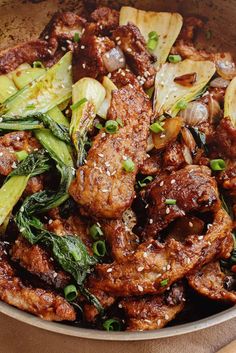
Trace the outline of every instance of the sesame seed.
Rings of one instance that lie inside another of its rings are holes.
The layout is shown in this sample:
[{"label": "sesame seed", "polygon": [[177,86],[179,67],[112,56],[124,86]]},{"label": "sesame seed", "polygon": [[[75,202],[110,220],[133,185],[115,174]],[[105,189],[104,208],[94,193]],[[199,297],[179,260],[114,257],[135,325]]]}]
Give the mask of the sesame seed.
[{"label": "sesame seed", "polygon": [[3,156],[3,152],[0,152],[0,156]]},{"label": "sesame seed", "polygon": [[119,36],[114,39],[117,41],[121,40],[120,39],[120,37]]},{"label": "sesame seed", "polygon": [[126,76],[125,73],[126,72],[121,72],[121,74],[124,78]]},{"label": "sesame seed", "polygon": [[100,153],[98,153],[98,156],[102,158],[104,157],[104,154]]},{"label": "sesame seed", "polygon": [[111,175],[112,176],[116,174],[116,170],[112,172]]},{"label": "sesame seed", "polygon": [[122,304],[120,302],[118,305],[119,308],[123,308]]},{"label": "sesame seed", "polygon": [[159,278],[163,275],[160,273],[156,275],[156,278]]},{"label": "sesame seed", "polygon": [[82,66],[84,70],[86,67],[86,63],[83,63]]},{"label": "sesame seed", "polygon": [[208,224],[207,227],[208,230],[210,230],[208,229],[212,227],[212,224]]},{"label": "sesame seed", "polygon": [[72,69],[72,65],[69,65],[68,67],[68,71],[70,71]]},{"label": "sesame seed", "polygon": [[201,240],[205,237],[201,235],[202,236],[198,236],[198,239]]},{"label": "sesame seed", "polygon": [[55,278],[59,275],[55,272],[54,271],[53,278]]},{"label": "sesame seed", "polygon": [[166,135],[165,134],[161,134],[160,137],[161,139],[165,138]]},{"label": "sesame seed", "polygon": [[191,222],[189,222],[189,226],[192,227],[193,227],[193,223]]},{"label": "sesame seed", "polygon": [[145,267],[141,266],[137,268],[138,273],[139,272],[142,272],[144,268]]},{"label": "sesame seed", "polygon": [[153,219],[150,219],[149,222],[149,224],[153,224]]},{"label": "sesame seed", "polygon": [[119,61],[119,62],[123,63],[121,62],[124,62],[124,58],[120,58]]},{"label": "sesame seed", "polygon": [[166,210],[166,214],[169,214],[170,212],[170,208],[167,207]]},{"label": "sesame seed", "polygon": [[133,85],[129,83],[129,87],[133,89]]},{"label": "sesame seed", "polygon": [[81,48],[82,50],[86,48],[85,47],[84,45],[81,45]]},{"label": "sesame seed", "polygon": [[110,171],[108,171],[105,173],[109,176],[111,176]]},{"label": "sesame seed", "polygon": [[103,189],[101,191],[104,193],[106,193],[110,190],[106,189]]},{"label": "sesame seed", "polygon": [[14,169],[18,168],[17,167],[16,162],[13,162],[11,167]]},{"label": "sesame seed", "polygon": [[69,114],[70,110],[68,109],[64,112],[67,114]]},{"label": "sesame seed", "polygon": [[161,320],[159,318],[157,321],[157,325],[160,326],[161,322]]},{"label": "sesame seed", "polygon": [[126,51],[128,52],[132,52],[132,49],[131,48],[127,48]]},{"label": "sesame seed", "polygon": [[168,272],[171,268],[170,264],[169,263],[166,268]]},{"label": "sesame seed", "polygon": [[52,51],[49,49],[47,50],[49,54],[52,54]]},{"label": "sesame seed", "polygon": [[138,285],[137,287],[140,292],[144,292],[142,291],[144,290],[142,286]]},{"label": "sesame seed", "polygon": [[146,204],[145,207],[146,210],[149,206],[149,204]]},{"label": "sesame seed", "polygon": [[112,272],[113,269],[112,268],[108,268],[107,270],[107,274],[108,273]]},{"label": "sesame seed", "polygon": [[101,136],[102,138],[106,136],[106,133],[102,133]]},{"label": "sesame seed", "polygon": [[17,141],[20,141],[20,137],[18,135],[16,138]]},{"label": "sesame seed", "polygon": [[105,162],[105,166],[108,167],[110,166],[110,163],[109,162]]},{"label": "sesame seed", "polygon": [[169,317],[166,313],[164,317],[166,321],[167,319],[168,321]]},{"label": "sesame seed", "polygon": [[23,228],[20,228],[20,231],[21,233],[25,231],[25,230],[24,226]]},{"label": "sesame seed", "polygon": [[111,73],[109,72],[107,76],[109,78],[111,78]]},{"label": "sesame seed", "polygon": [[164,184],[164,181],[161,181],[160,184],[161,188]]},{"label": "sesame seed", "polygon": [[119,45],[121,45],[121,41],[120,40],[116,43]]},{"label": "sesame seed", "polygon": [[163,266],[162,270],[165,272],[167,268],[165,267],[167,266]]},{"label": "sesame seed", "polygon": [[51,219],[49,219],[48,224],[52,224],[53,222],[53,220]]},{"label": "sesame seed", "polygon": [[149,257],[148,256],[148,255],[145,251],[143,254],[144,259],[145,258]]},{"label": "sesame seed", "polygon": [[173,184],[177,181],[174,179],[173,179],[171,180],[171,184]]},{"label": "sesame seed", "polygon": [[49,38],[48,34],[47,36],[46,34],[45,39],[48,40]]}]

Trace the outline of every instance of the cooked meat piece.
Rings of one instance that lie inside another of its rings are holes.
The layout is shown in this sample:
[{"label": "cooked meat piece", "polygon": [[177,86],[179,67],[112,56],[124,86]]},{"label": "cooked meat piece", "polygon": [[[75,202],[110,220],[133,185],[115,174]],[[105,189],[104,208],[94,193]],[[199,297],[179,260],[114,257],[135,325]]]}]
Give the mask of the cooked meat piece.
[{"label": "cooked meat piece", "polygon": [[192,235],[199,235],[203,234],[204,228],[204,222],[200,219],[194,216],[189,215],[182,218],[177,219],[170,225],[170,229],[168,229],[168,234],[166,239],[170,239],[173,238],[178,241],[183,242],[184,242],[187,236]]},{"label": "cooked meat piece", "polygon": [[[210,175],[210,168],[203,166],[187,166],[187,167],[155,181],[148,187],[146,198],[149,205],[147,209],[148,213],[148,223],[143,234],[147,238],[153,237],[170,223],[177,218],[183,217],[186,213],[196,211],[201,212],[216,211],[220,206],[219,196],[215,180]],[[176,200],[176,204],[172,205],[166,204],[166,200],[171,199]]]},{"label": "cooked meat piece", "polygon": [[[146,155],[146,148],[151,114],[152,114],[150,102],[148,98],[142,90],[135,90],[126,85],[123,89],[113,91],[111,105],[108,112],[108,119],[115,120],[119,118],[123,121],[124,127],[122,127],[114,134],[106,134],[102,129],[94,139],[93,144],[87,155],[87,163],[78,169],[76,178],[72,183],[69,190],[71,195],[82,208],[83,212],[91,216],[102,218],[121,218],[122,214],[131,204],[135,194],[134,190],[135,178],[139,167],[143,162]],[[125,171],[123,167],[124,159],[130,158],[135,164],[134,171],[130,172]]]},{"label": "cooked meat piece", "polygon": [[[64,12],[62,13],[58,12],[53,15],[50,21],[41,34],[40,37],[43,40],[47,40],[50,46],[55,52],[60,44],[67,46],[68,41],[73,41],[75,33],[80,34],[86,22],[86,20],[72,12]],[[72,43],[70,43],[69,49],[72,49]]]},{"label": "cooked meat piece", "polygon": [[35,176],[31,178],[30,178],[28,182],[23,196],[28,196],[43,190],[44,188],[44,180],[43,175],[38,175],[40,176]]},{"label": "cooked meat piece", "polygon": [[140,167],[139,172],[144,175],[155,175],[161,173],[161,167],[162,161],[161,154],[155,151],[154,153],[150,155],[146,160],[145,158],[143,165]]},{"label": "cooked meat piece", "polygon": [[119,24],[119,12],[113,9],[106,7],[100,7],[93,11],[91,15],[91,19],[92,21],[97,23],[100,29],[101,30],[106,33],[108,32],[109,33],[110,31],[115,29]]},{"label": "cooked meat piece", "polygon": [[91,252],[92,242],[92,240],[89,234],[88,225],[77,215],[73,215],[66,219],[61,218],[56,212],[56,218],[52,215],[52,219],[50,218],[47,226],[48,230],[49,230],[55,233],[60,236],[71,234],[80,237],[80,238],[86,246],[89,252]]},{"label": "cooked meat piece", "polygon": [[118,27],[113,33],[112,39],[120,46],[126,57],[127,62],[130,66],[134,73],[139,76],[140,85],[143,84],[145,88],[149,88],[154,85],[155,73],[155,69],[153,65],[154,59],[147,49],[145,40],[138,28],[133,23],[128,23],[127,25]]},{"label": "cooked meat piece", "polygon": [[18,131],[16,132],[12,132],[0,137],[0,174],[4,175],[8,175],[12,171],[15,166],[17,159],[15,152],[24,150],[29,153],[31,153],[35,150],[40,148],[40,145],[36,139],[32,135],[30,132],[22,131]]},{"label": "cooked meat piece", "polygon": [[57,270],[57,267],[54,262],[49,253],[39,245],[31,245],[28,241],[21,237],[19,237],[13,245],[11,253],[13,261],[19,262],[21,266],[31,273],[37,276],[48,284],[57,288],[64,288],[68,284],[70,280],[70,276],[61,270]]},{"label": "cooked meat piece", "polygon": [[208,89],[211,97],[215,100],[221,105],[219,106],[223,106],[224,102],[224,99],[226,88],[209,87]]},{"label": "cooked meat piece", "polygon": [[[116,299],[114,296],[110,296],[110,295],[101,290],[93,289],[94,288],[90,289],[90,293],[94,295],[98,300],[104,309],[106,309],[113,305]],[[84,317],[88,322],[93,323],[95,322],[97,317],[99,314],[99,313],[95,306],[90,304],[86,303],[83,308],[83,311]]]},{"label": "cooked meat piece", "polygon": [[115,43],[107,37],[99,37],[89,31],[85,30],[83,35],[77,48],[75,49],[73,57],[73,78],[75,82],[84,77],[89,77],[96,78],[101,75],[104,75],[108,73],[103,61],[103,54],[109,51],[115,47]]},{"label": "cooked meat piece", "polygon": [[184,18],[184,21],[183,26],[179,35],[177,39],[178,40],[182,39],[183,41],[187,42],[191,42],[193,41],[196,34],[197,30],[202,29],[204,25],[203,21],[199,18],[190,16],[192,17],[188,17]]},{"label": "cooked meat piece", "polygon": [[193,44],[189,43],[185,43],[185,41],[181,39],[179,40],[178,40],[172,48],[171,51],[172,54],[178,54],[184,59],[190,59],[195,61],[208,60],[213,60],[213,55],[210,53],[208,53],[204,50],[200,50],[196,49]]},{"label": "cooked meat piece", "polygon": [[111,79],[115,85],[119,88],[121,88],[129,84],[135,87],[139,88],[140,85],[135,75],[128,69],[120,69],[111,73]]},{"label": "cooked meat piece", "polygon": [[218,156],[226,157],[232,160],[236,158],[236,127],[233,126],[232,121],[228,118],[223,118],[220,122],[220,123],[216,129],[215,134],[213,134],[211,143],[218,153]]},{"label": "cooked meat piece", "polygon": [[163,154],[163,168],[168,171],[172,171],[180,169],[182,166],[186,165],[186,162],[184,158],[182,146],[178,141],[175,141],[167,146]]},{"label": "cooked meat piece", "polygon": [[200,294],[208,297],[213,300],[217,300],[229,302],[236,303],[236,291],[230,291],[225,288],[225,285],[227,280],[227,276],[222,272],[220,267],[220,263],[218,262],[213,262],[206,265],[199,270],[194,272],[188,276],[188,282],[192,288]]},{"label": "cooked meat piece", "polygon": [[102,228],[104,232],[104,235],[110,247],[112,256],[114,260],[118,262],[122,262],[128,259],[129,255],[133,254],[136,249],[138,245],[138,239],[136,235],[128,228],[127,228],[122,220],[111,220],[102,222]]},{"label": "cooked meat piece", "polygon": [[168,322],[172,321],[179,312],[183,309],[185,300],[184,295],[184,289],[182,285],[173,285],[170,291],[162,295],[158,296],[149,296],[141,298],[126,298],[122,300],[119,306],[123,308],[127,316],[128,331],[139,331],[148,330],[159,329],[165,326]]},{"label": "cooked meat piece", "polygon": [[[232,221],[226,212],[221,208],[215,215],[213,224],[208,230],[205,236],[189,236],[183,244],[173,239],[166,240],[166,243],[162,244],[154,240],[150,240],[140,245],[135,253],[124,263],[113,262],[112,264],[98,264],[95,269],[95,273],[89,277],[87,287],[100,290],[117,297],[134,295],[138,296],[146,294],[158,294],[164,292],[170,285],[183,277],[197,266],[201,266],[207,262],[211,261],[218,256],[222,257],[222,252],[225,257],[229,256],[232,249],[232,236],[230,244],[228,238],[232,228]],[[224,243],[222,250],[222,244],[227,237],[227,247]]]},{"label": "cooked meat piece", "polygon": [[73,308],[65,299],[51,291],[44,290],[40,288],[33,288],[24,285],[20,278],[16,276],[16,274],[13,268],[8,261],[5,252],[3,245],[0,245],[0,299],[5,302],[20,309],[31,313],[49,321],[62,321],[66,320],[73,321],[76,319],[76,314]]},{"label": "cooked meat piece", "polygon": [[28,62],[26,63],[32,64],[34,61],[46,59],[51,57],[53,53],[49,49],[47,41],[41,40],[34,40],[0,51],[0,75],[3,74],[8,73],[16,68],[23,63]]}]

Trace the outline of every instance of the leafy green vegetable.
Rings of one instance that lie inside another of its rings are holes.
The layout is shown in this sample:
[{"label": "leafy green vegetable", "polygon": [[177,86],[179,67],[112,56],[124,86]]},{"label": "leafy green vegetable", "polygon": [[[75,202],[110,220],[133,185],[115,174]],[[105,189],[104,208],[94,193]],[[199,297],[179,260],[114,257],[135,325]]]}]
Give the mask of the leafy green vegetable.
[{"label": "leafy green vegetable", "polygon": [[43,128],[43,124],[38,120],[32,116],[24,117],[11,117],[5,116],[0,119],[0,131],[11,131],[9,130],[17,131],[34,130]]},{"label": "leafy green vegetable", "polygon": [[68,52],[63,56],[61,60],[47,71],[44,75],[37,79],[30,85],[28,85],[19,91],[0,105],[0,115],[5,115],[12,116],[16,115],[23,116],[27,116],[29,113],[27,106],[35,106],[31,111],[31,114],[40,113],[44,113],[71,97],[72,91],[72,76],[71,71],[72,53]]},{"label": "leafy green vegetable", "polygon": [[17,89],[13,81],[6,75],[1,75],[0,78],[0,88],[1,86],[0,93],[0,103],[2,103],[17,92]]},{"label": "leafy green vegetable", "polygon": [[230,83],[227,88],[226,90],[224,102],[224,116],[230,118],[234,127],[236,127],[236,76]]}]

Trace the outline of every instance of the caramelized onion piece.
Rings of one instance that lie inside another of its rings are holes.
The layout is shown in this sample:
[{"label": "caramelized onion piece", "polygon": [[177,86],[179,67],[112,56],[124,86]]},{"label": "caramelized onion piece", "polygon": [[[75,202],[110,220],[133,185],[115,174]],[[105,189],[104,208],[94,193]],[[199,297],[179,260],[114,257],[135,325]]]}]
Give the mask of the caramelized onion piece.
[{"label": "caramelized onion piece", "polygon": [[236,75],[236,67],[232,57],[230,53],[224,53],[224,55],[218,55],[218,56],[215,61],[216,69],[217,72],[219,76],[226,80],[232,80]]},{"label": "caramelized onion piece", "polygon": [[183,145],[182,150],[183,155],[186,163],[189,165],[193,164],[193,161],[191,153],[189,147],[188,147],[185,145]]},{"label": "caramelized onion piece", "polygon": [[168,145],[171,141],[174,141],[177,137],[183,125],[183,119],[180,117],[173,117],[175,118],[170,118],[165,120],[163,125],[164,131],[160,133],[156,134],[154,132],[152,135],[154,145],[156,149],[161,149]]},{"label": "caramelized onion piece", "polygon": [[227,88],[230,82],[230,80],[227,80],[221,77],[218,77],[214,79],[210,82],[210,86],[214,88]]},{"label": "caramelized onion piece", "polygon": [[115,71],[121,68],[124,68],[126,64],[125,57],[122,51],[119,47],[116,47],[112,49],[104,54],[103,54],[102,58],[105,66],[108,71],[111,72]]},{"label": "caramelized onion piece", "polygon": [[177,77],[174,78],[174,82],[178,84],[183,86],[190,87],[195,83],[197,78],[197,74],[195,73],[191,73],[187,74]]},{"label": "caramelized onion piece", "polygon": [[192,154],[195,151],[196,147],[196,143],[194,138],[192,134],[188,128],[184,127],[181,130],[182,137],[185,144],[189,149],[191,152]]},{"label": "caramelized onion piece", "polygon": [[185,124],[189,126],[197,126],[204,122],[207,122],[208,120],[208,116],[209,116],[207,107],[204,103],[197,101],[193,101],[188,104],[186,109],[182,110],[179,114],[184,120]]}]

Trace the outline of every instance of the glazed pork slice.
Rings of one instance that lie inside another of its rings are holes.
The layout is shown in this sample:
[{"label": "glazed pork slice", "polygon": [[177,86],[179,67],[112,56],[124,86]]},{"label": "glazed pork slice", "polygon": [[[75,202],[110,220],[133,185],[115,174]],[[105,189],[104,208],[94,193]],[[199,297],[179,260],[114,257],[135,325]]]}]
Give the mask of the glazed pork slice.
[{"label": "glazed pork slice", "polygon": [[36,139],[32,136],[31,132],[21,131],[17,131],[15,132],[11,132],[0,137],[0,174],[6,176],[13,170],[17,161],[17,157],[14,153],[23,150],[28,153],[32,153],[34,151],[39,149],[40,145]]},{"label": "glazed pork slice", "polygon": [[5,302],[20,309],[31,313],[49,321],[65,321],[63,320],[74,321],[76,318],[76,313],[72,306],[63,298],[56,293],[39,288],[34,288],[24,285],[20,278],[16,276],[16,274],[13,268],[7,260],[6,252],[2,243],[0,246],[0,299]]},{"label": "glazed pork slice", "polygon": [[234,303],[236,303],[236,290],[228,290],[226,286],[227,276],[221,271],[219,260],[208,264],[196,271],[195,271],[187,277],[189,285],[200,294],[206,296],[210,299],[214,300],[223,301]]},{"label": "glazed pork slice", "polygon": [[21,44],[17,45],[17,46],[0,51],[0,75],[8,73],[14,70],[20,65],[25,62],[31,64],[35,61],[47,59],[51,57],[52,53],[49,48],[48,42],[45,40],[41,40],[38,39]]},{"label": "glazed pork slice", "polygon": [[126,24],[128,25],[118,27],[113,33],[112,38],[122,50],[124,53],[128,64],[133,71],[139,78],[140,83],[146,88],[150,88],[154,83],[155,73],[155,69],[153,65],[154,59],[147,49],[145,40],[137,26],[131,23]]},{"label": "glazed pork slice", "polygon": [[[213,224],[209,228],[205,236],[189,236],[184,243],[179,242],[173,239],[169,239],[163,244],[153,240],[148,241],[140,245],[132,256],[130,256],[129,260],[123,263],[114,262],[111,264],[98,264],[94,274],[90,276],[88,283],[88,287],[101,290],[115,296],[129,296],[134,295],[138,296],[146,294],[159,294],[163,292],[173,283],[182,278],[197,266],[201,266],[219,256],[222,256],[222,242],[228,237],[232,229],[232,221],[226,212],[222,208],[215,214]],[[232,238],[226,250],[224,246],[224,257],[229,257],[233,247]]]},{"label": "glazed pork slice", "polygon": [[[220,206],[219,196],[215,179],[210,176],[211,172],[209,168],[204,166],[186,166],[186,167],[178,171],[172,173],[168,176],[164,176],[163,178],[159,178],[149,186],[146,194],[146,198],[148,205],[148,223],[145,229],[144,234],[145,238],[155,237],[158,232],[167,227],[169,223],[178,218],[183,217],[186,213],[195,211],[202,212],[216,211]],[[167,200],[174,200],[175,204],[169,205]]]},{"label": "glazed pork slice", "polygon": [[48,252],[39,245],[31,245],[25,238],[19,237],[13,245],[11,252],[11,257],[13,261],[18,262],[24,268],[31,273],[37,276],[49,285],[53,286],[56,288],[64,288],[68,284],[70,280],[70,276],[63,271],[58,269],[53,260]]},{"label": "glazed pork slice", "polygon": [[126,298],[120,302],[119,307],[123,309],[127,317],[127,331],[138,331],[159,329],[165,326],[168,322],[172,321],[175,317],[184,307],[185,298],[183,285],[179,284],[175,284],[168,292],[159,296],[146,296],[142,298]]},{"label": "glazed pork slice", "polygon": [[[146,156],[147,136],[148,136],[150,120],[152,112],[150,102],[148,98],[142,90],[134,90],[134,88],[128,85],[118,90],[113,91],[111,105],[108,112],[108,120],[115,120],[118,118],[122,120],[124,126],[120,128],[115,134],[109,134],[102,129],[95,138],[92,146],[87,155],[87,163],[77,170],[76,178],[72,183],[69,190],[71,195],[87,215],[100,218],[108,218],[110,219],[121,218],[123,213],[131,204],[135,194],[134,187],[136,175],[139,168]],[[130,158],[134,163],[134,170],[129,172],[124,169],[124,161]]]},{"label": "glazed pork slice", "polygon": [[118,27],[119,23],[119,12],[116,10],[106,7],[99,7],[91,13],[90,17],[92,22],[98,23],[97,24],[99,28],[102,32],[109,33],[117,27]]},{"label": "glazed pork slice", "polygon": [[212,141],[213,148],[215,148],[218,153],[219,156],[225,157],[234,160],[236,157],[236,127],[234,127],[232,122],[230,118],[224,117],[220,122],[214,134],[211,143]]}]

